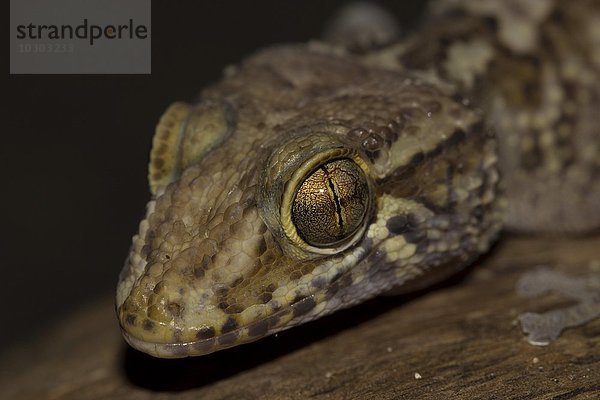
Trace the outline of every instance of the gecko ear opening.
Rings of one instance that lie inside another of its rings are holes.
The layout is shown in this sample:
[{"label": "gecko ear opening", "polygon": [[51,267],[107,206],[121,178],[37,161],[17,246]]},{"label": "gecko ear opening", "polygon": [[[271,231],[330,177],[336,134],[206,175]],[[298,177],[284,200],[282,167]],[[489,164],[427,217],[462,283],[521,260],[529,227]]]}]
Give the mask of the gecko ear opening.
[{"label": "gecko ear opening", "polygon": [[155,130],[148,171],[149,186],[153,195],[160,189],[178,178],[182,171],[189,166],[198,162],[211,150],[223,142],[235,130],[235,119],[234,112],[231,106],[225,102],[206,100],[194,106],[184,102],[176,102],[169,106],[160,119]]}]

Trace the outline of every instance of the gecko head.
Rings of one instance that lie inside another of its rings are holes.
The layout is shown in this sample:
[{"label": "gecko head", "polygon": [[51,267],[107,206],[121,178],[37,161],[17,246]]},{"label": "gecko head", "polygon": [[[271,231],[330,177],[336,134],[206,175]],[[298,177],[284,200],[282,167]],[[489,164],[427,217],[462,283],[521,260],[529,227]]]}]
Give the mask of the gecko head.
[{"label": "gecko head", "polygon": [[[147,216],[141,224],[119,282],[117,298],[118,313],[124,336],[133,347],[159,357],[177,357],[204,354],[259,338],[325,311],[317,306],[326,296],[331,297],[341,286],[331,286],[356,260],[352,255],[358,250],[373,212],[372,180],[366,163],[356,151],[326,133],[310,137],[304,136],[289,140],[284,145],[268,151],[275,157],[263,157],[258,152],[237,151],[235,142],[224,143],[202,162],[185,169],[179,178],[157,191],[156,198],[149,203]],[[219,160],[228,160],[227,166],[220,165]]]},{"label": "gecko head", "polygon": [[258,55],[194,107],[180,102],[169,108],[158,124],[150,160],[150,185],[154,194],[119,279],[116,301],[117,313],[124,337],[133,347],[160,358],[200,355],[254,340],[361,301],[422,274],[426,269],[449,263],[460,264],[487,245],[497,223],[491,211],[495,181],[494,156],[489,137],[481,131],[477,114],[423,83],[399,74],[365,70],[343,59],[286,49]]},{"label": "gecko head", "polygon": [[[343,286],[337,280],[350,284],[349,278],[339,279],[354,264],[374,212],[374,188],[368,160],[351,141],[342,138],[319,120],[311,126],[286,126],[286,140],[246,140],[253,137],[260,139],[267,128],[261,125],[261,133],[238,130],[239,116],[225,103],[205,102],[195,106],[178,103],[169,108],[159,123],[150,162],[150,185],[155,191],[120,277],[117,292],[117,311],[124,336],[133,347],[159,357],[178,357],[204,354],[259,338],[326,311],[323,300],[332,296]],[[194,147],[199,129],[206,145]]]}]

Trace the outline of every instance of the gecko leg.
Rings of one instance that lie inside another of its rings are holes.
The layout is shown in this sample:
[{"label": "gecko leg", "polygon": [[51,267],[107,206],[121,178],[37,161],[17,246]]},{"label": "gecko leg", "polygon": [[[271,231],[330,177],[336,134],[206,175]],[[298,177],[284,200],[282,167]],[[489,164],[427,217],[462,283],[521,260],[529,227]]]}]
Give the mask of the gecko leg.
[{"label": "gecko leg", "polygon": [[541,346],[547,345],[558,337],[564,329],[584,324],[600,316],[600,274],[593,274],[587,277],[570,277],[544,267],[540,267],[533,271],[524,274],[517,284],[517,292],[524,297],[536,297],[551,291],[557,292],[567,297],[580,301],[577,305],[544,313],[525,312],[518,317],[522,331],[528,335],[527,339],[530,344]]}]

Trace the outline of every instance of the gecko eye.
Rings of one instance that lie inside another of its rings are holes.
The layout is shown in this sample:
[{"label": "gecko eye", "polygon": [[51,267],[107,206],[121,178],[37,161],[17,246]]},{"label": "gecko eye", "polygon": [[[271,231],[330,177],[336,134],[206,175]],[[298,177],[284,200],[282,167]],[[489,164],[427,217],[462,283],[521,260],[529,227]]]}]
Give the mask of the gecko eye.
[{"label": "gecko eye", "polygon": [[329,161],[320,165],[306,177],[297,189],[291,207],[291,219],[299,237],[309,245],[319,248],[336,246],[343,243],[356,234],[358,230],[362,227],[369,208],[370,196],[367,178],[363,169],[352,160],[347,158],[343,158]]},{"label": "gecko eye", "polygon": [[375,215],[374,189],[370,165],[358,150],[340,141],[337,136],[326,133],[311,133],[294,137],[272,151],[272,155],[267,161],[260,183],[259,199],[262,205],[260,212],[263,220],[275,235],[281,248],[288,256],[299,260],[314,259],[324,256],[337,254],[358,243],[368,228],[371,217]]}]

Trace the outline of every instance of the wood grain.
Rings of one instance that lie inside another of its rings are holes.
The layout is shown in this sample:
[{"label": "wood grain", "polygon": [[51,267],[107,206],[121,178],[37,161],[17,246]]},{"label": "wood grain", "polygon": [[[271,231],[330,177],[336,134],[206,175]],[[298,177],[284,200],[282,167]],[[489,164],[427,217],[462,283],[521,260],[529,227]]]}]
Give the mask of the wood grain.
[{"label": "wood grain", "polygon": [[249,399],[260,398],[289,399],[412,399],[416,398],[433,399],[584,399],[600,397],[600,320],[567,331],[548,347],[535,347],[527,344],[514,319],[523,311],[542,311],[569,304],[566,299],[553,295],[531,300],[518,297],[514,289],[516,281],[527,268],[542,264],[574,275],[587,273],[598,265],[600,257],[600,236],[576,239],[504,237],[491,253],[466,272],[435,289],[404,297],[384,297],[254,343],[194,359],[162,360],[151,358],[128,348],[121,339],[110,297],[89,305],[43,332],[34,340],[4,351],[0,361],[0,397],[10,399],[169,399]]}]

